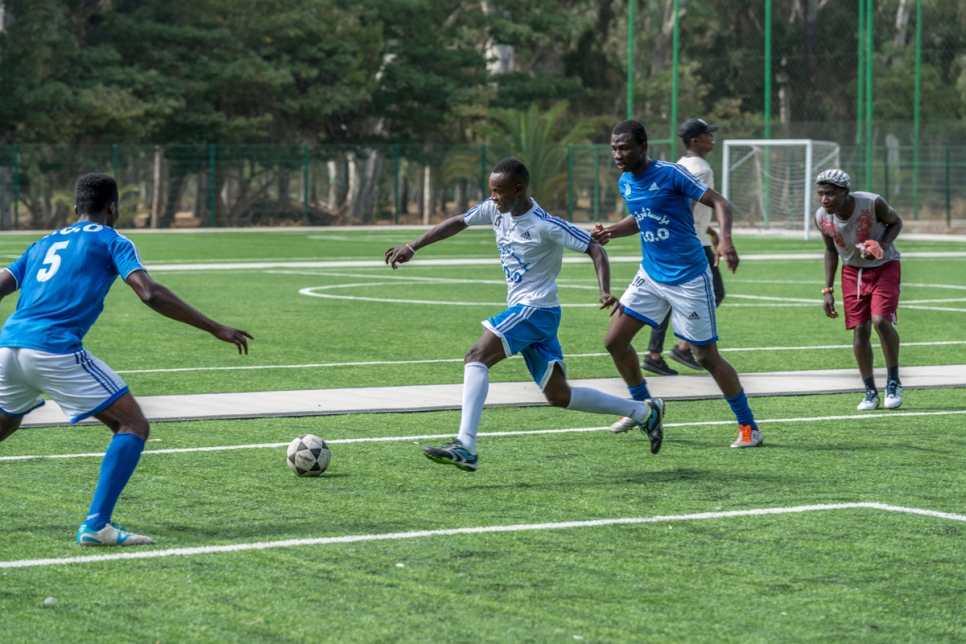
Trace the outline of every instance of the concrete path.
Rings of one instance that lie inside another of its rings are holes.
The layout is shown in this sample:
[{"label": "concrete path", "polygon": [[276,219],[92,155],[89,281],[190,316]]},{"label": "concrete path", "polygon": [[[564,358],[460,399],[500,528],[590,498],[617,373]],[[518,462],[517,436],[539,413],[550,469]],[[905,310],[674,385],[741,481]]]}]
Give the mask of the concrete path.
[{"label": "concrete path", "polygon": [[[459,409],[461,405],[462,384],[288,391],[280,391],[138,397],[138,400],[148,419],[154,422],[166,421],[331,415],[335,414],[409,412]],[[862,384],[856,369],[741,374],[742,383],[748,396],[770,396],[862,392]],[[691,400],[719,398],[721,394],[712,378],[707,375],[648,378],[648,386],[653,395],[670,400]],[[902,367],[901,376],[905,390],[950,387],[966,387],[966,365]],[[547,405],[537,386],[532,382],[490,383],[487,407]],[[49,400],[48,404],[25,417],[23,427],[68,425],[57,404]],[[572,381],[573,386],[589,386],[624,398],[628,395],[623,381],[617,378]],[[875,375],[880,388],[885,385],[885,370],[880,368]]]}]

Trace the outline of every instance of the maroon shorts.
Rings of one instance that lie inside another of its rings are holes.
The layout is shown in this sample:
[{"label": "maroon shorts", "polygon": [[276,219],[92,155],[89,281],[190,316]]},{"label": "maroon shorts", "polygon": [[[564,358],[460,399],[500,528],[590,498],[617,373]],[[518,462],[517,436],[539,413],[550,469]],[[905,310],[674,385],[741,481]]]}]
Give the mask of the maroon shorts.
[{"label": "maroon shorts", "polygon": [[900,293],[900,281],[901,273],[899,260],[892,260],[878,267],[861,269],[843,265],[841,279],[843,306],[845,313],[846,329],[852,329],[871,320],[871,315],[877,315],[891,320],[893,324],[897,323],[897,311]]}]

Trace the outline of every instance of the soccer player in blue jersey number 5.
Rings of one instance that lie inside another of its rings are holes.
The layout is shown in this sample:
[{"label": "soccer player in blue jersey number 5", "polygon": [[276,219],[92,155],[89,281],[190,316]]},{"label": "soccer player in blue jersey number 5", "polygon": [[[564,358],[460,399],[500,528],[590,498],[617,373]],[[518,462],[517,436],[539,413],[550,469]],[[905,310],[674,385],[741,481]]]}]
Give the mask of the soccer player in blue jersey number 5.
[{"label": "soccer player in blue jersey number 5", "polygon": [[75,211],[79,221],[32,244],[21,257],[0,273],[0,299],[20,289],[16,310],[8,317],[0,334],[0,442],[18,430],[24,415],[45,403],[39,394],[46,393],[58,404],[73,424],[94,415],[115,434],[105,454],[89,514],[76,533],[80,546],[122,546],[154,543],[151,538],[129,532],[110,519],[117,499],[137,466],[150,426],[122,379],[105,364],[84,349],[81,340],[103,309],[104,298],[119,274],[147,306],[165,316],[209,332],[218,339],[235,345],[247,354],[249,333],[216,323],[149,278],[133,243],[112,229],[118,214],[118,191],[115,179],[103,174],[87,174],[77,181]]},{"label": "soccer player in blue jersey number 5", "polygon": [[661,447],[663,402],[659,400],[632,401],[584,387],[570,387],[567,381],[562,351],[557,335],[561,312],[556,279],[561,269],[564,248],[589,255],[595,267],[599,284],[601,309],[617,306],[618,302],[610,293],[609,265],[605,251],[588,233],[546,213],[529,195],[529,173],[522,161],[508,157],[496,164],[489,178],[491,198],[465,213],[446,220],[412,242],[387,249],[384,260],[395,269],[398,264],[408,262],[420,248],[454,235],[471,226],[491,226],[494,232],[508,287],[507,310],[482,322],[484,333],[465,354],[462,414],[457,439],[441,448],[425,447],[424,454],[435,462],[454,465],[465,471],[476,471],[478,464],[476,445],[477,430],[488,391],[489,368],[518,352],[522,355],[533,378],[551,405],[578,411],[625,416],[649,438],[651,452],[656,454]]},{"label": "soccer player in blue jersey number 5", "polygon": [[[710,372],[738,419],[740,437],[730,447],[740,448],[761,445],[762,439],[735,369],[718,353],[714,293],[709,262],[695,231],[691,203],[695,201],[713,208],[719,225],[720,237],[714,261],[724,260],[733,273],[738,265],[738,257],[731,240],[731,208],[727,200],[678,164],[649,159],[646,130],[639,121],[625,120],[614,128],[611,139],[612,157],[622,173],[618,186],[631,215],[608,229],[598,224],[592,232],[593,238],[603,245],[613,238],[640,234],[643,259],[637,274],[621,299],[618,314],[613,314],[604,343],[635,400],[650,398],[636,352],[630,344],[637,332],[646,325],[658,327],[670,309],[675,335],[689,343],[699,364]],[[635,425],[622,418],[609,428],[615,433],[626,431]]]}]

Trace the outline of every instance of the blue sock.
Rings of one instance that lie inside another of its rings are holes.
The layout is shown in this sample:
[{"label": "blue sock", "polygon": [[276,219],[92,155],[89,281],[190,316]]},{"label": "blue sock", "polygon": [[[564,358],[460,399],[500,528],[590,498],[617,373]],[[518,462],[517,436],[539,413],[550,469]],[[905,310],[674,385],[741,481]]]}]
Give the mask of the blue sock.
[{"label": "blue sock", "polygon": [[646,385],[646,379],[640,385],[632,387],[628,387],[633,400],[638,401],[643,401],[651,397]]},{"label": "blue sock", "polygon": [[738,421],[739,425],[749,425],[756,430],[758,429],[754,419],[753,413],[749,406],[743,388],[737,395],[732,398],[725,398],[729,404]]},{"label": "blue sock", "polygon": [[134,434],[126,433],[119,433],[114,436],[103,458],[99,479],[90,510],[85,522],[90,529],[97,531],[101,529],[110,521],[112,512],[120,494],[126,485],[137,465],[144,446],[144,440]]}]

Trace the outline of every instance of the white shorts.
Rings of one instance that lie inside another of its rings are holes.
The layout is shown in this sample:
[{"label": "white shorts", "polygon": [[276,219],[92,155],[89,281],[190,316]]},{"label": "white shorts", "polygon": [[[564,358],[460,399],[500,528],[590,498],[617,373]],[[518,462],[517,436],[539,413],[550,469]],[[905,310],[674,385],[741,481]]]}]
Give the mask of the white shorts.
[{"label": "white shorts", "polygon": [[40,394],[45,393],[58,404],[72,424],[99,413],[130,390],[123,380],[104,363],[85,350],[69,354],[53,354],[32,349],[2,347],[0,351],[0,412],[12,417],[21,417],[44,404]]},{"label": "white shorts", "polygon": [[693,345],[700,346],[711,344],[718,340],[715,313],[715,302],[712,277],[710,267],[700,276],[690,281],[673,286],[659,283],[651,279],[641,267],[631,284],[620,299],[626,313],[656,329],[662,323],[670,308],[672,315],[672,324],[675,335]]}]

